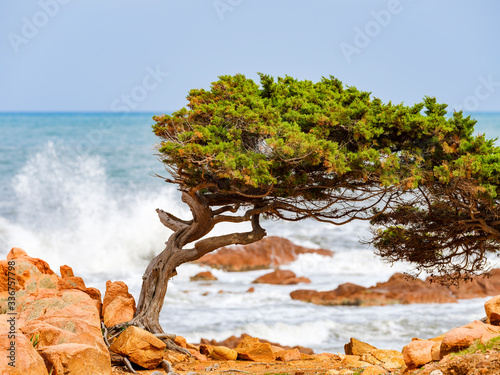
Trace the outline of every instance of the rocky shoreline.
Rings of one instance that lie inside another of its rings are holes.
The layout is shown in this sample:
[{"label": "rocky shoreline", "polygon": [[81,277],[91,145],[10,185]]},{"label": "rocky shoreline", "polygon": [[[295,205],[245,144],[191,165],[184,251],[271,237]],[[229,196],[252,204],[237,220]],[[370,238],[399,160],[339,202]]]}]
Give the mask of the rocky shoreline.
[{"label": "rocky shoreline", "polygon": [[[345,347],[345,353],[315,353],[310,349],[302,347],[288,347],[246,335],[231,337],[221,342],[205,339],[198,343],[189,343],[181,336],[158,337],[131,325],[114,337],[108,336],[106,327],[131,320],[135,311],[135,302],[126,284],[120,281],[108,281],[103,299],[98,289],[86,287],[84,280],[74,275],[70,266],[62,266],[58,276],[44,260],[30,257],[23,249],[13,248],[0,263],[0,351],[0,368],[3,374],[28,374],[39,375],[86,374],[105,375],[127,373],[126,363],[138,373],[149,374],[272,374],[411,374],[418,370],[420,374],[438,375],[449,373],[449,368],[459,366],[464,370],[463,374],[475,374],[475,367],[485,370],[484,374],[500,373],[498,352],[494,350],[485,353],[468,353],[469,361],[460,361],[454,354],[479,342],[484,344],[500,336],[500,296],[488,300],[485,305],[486,320],[473,322],[433,338],[415,338],[399,351],[377,348],[352,337]],[[494,270],[489,278],[477,278],[463,288],[444,287],[421,280],[411,280],[400,274],[395,274],[386,282],[367,288],[352,284],[344,284],[329,292],[298,290],[291,293],[293,298],[313,303],[366,305],[396,303],[454,302],[458,299],[500,295],[500,271]],[[253,282],[286,285],[308,282],[289,271],[277,269]],[[264,255],[268,246],[255,247],[254,253],[261,253],[260,259],[268,259],[267,267],[276,267],[281,260],[289,261],[293,257],[286,253],[286,241],[279,251],[282,258],[276,257],[276,246],[271,255]],[[213,276],[204,273],[198,280],[213,280]],[[299,254],[296,248],[292,248],[291,254]],[[260,262],[259,267],[266,267],[265,261]]]}]

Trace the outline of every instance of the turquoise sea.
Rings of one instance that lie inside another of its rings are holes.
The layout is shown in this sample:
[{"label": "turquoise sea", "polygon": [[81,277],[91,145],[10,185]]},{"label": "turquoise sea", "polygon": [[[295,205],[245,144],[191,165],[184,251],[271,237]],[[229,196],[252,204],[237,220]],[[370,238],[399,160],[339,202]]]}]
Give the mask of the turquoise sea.
[{"label": "turquoise sea", "polygon": [[[90,285],[104,291],[106,280],[124,280],[136,298],[140,289],[141,276],[149,260],[162,249],[170,233],[157,219],[155,209],[160,208],[188,217],[187,209],[181,204],[178,192],[154,174],[164,175],[164,169],[155,156],[155,138],[151,130],[153,113],[118,114],[100,113],[0,113],[0,260],[13,247],[23,247],[29,255],[45,259],[57,273],[60,265],[67,264]],[[318,351],[343,352],[343,346],[352,336],[379,347],[398,350],[413,337],[430,337],[483,316],[484,299],[466,300],[457,304],[368,307],[329,307],[313,305],[290,300],[289,291],[305,288],[330,291],[346,281],[368,286],[388,279],[394,272],[406,269],[404,264],[391,267],[374,257],[370,249],[361,245],[358,240],[368,233],[366,225],[358,222],[338,228],[311,222],[293,223],[268,222],[265,227],[270,235],[280,235],[306,246],[328,248],[337,252],[332,259],[307,254],[286,268],[313,280],[310,285],[286,286],[259,285],[255,293],[245,293],[253,279],[267,272],[227,273],[218,270],[212,271],[220,280],[210,284],[190,283],[188,277],[206,268],[190,264],[182,266],[177,277],[170,284],[161,319],[166,331],[182,335],[193,342],[203,337],[221,339],[244,332],[284,344],[309,346]],[[476,132],[491,138],[500,137],[500,113],[472,113],[477,122]],[[222,233],[235,228],[223,227],[216,230]]]}]

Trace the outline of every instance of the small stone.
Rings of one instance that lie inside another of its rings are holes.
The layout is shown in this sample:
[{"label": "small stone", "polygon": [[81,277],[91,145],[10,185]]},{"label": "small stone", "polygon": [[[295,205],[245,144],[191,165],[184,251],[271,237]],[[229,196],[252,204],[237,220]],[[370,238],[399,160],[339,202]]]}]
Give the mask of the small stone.
[{"label": "small stone", "polygon": [[432,371],[429,375],[443,375],[443,372],[440,370],[436,370]]},{"label": "small stone", "polygon": [[213,359],[220,360],[236,360],[238,355],[237,351],[224,346],[215,346],[212,351],[210,355]]},{"label": "small stone", "polygon": [[217,279],[212,273],[208,271],[204,271],[199,273],[194,276],[190,277],[190,281],[216,281]]}]

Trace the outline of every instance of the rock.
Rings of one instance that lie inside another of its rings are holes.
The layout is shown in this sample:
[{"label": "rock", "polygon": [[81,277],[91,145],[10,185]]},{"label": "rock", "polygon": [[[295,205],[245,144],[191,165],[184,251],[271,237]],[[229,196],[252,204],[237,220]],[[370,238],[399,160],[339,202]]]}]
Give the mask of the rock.
[{"label": "rock", "polygon": [[134,326],[128,326],[110,346],[110,350],[116,353],[129,358],[130,360],[138,365],[148,369],[154,369],[163,361],[163,352],[166,347],[166,344],[149,332]]},{"label": "rock", "polygon": [[500,324],[500,296],[496,296],[486,302],[484,306],[487,318],[487,322],[492,325],[499,326]]},{"label": "rock", "polygon": [[184,337],[180,336],[177,335],[174,340],[174,343],[179,346],[183,348],[187,348],[187,341]]},{"label": "rock", "polygon": [[251,293],[255,292],[255,288],[254,287],[250,287],[246,292],[247,293]]},{"label": "rock", "polygon": [[[218,342],[214,340],[201,339],[201,344],[213,346],[225,346],[233,349],[237,347],[240,342],[246,337],[252,337],[247,334],[242,334],[240,337],[232,336],[222,341]],[[265,343],[269,343],[273,347],[278,347],[282,350],[298,349],[300,353],[307,354],[314,354],[313,350],[309,348],[298,346],[293,347],[281,345],[277,343],[270,342],[263,339],[259,339],[260,342]]]},{"label": "rock", "polygon": [[408,279],[408,277],[399,273],[395,273],[386,283],[378,283],[374,286],[369,288],[365,288],[361,286],[349,283],[340,285],[337,289],[331,291],[321,292],[310,290],[299,290],[289,293],[292,299],[323,305],[343,305],[368,306],[392,304],[429,303],[444,303],[457,302],[457,300],[448,288],[418,279]]},{"label": "rock", "polygon": [[134,297],[128,292],[128,287],[124,282],[120,281],[112,282],[107,280],[106,285],[106,290],[102,307],[102,313],[104,324],[109,327],[132,320],[136,309]]},{"label": "rock", "polygon": [[191,349],[189,349],[189,350],[193,357],[197,359],[197,360],[201,362],[205,362],[207,361],[207,357],[199,352],[199,351]]},{"label": "rock", "polygon": [[24,289],[26,281],[30,279],[34,276],[38,276],[43,274],[50,275],[55,275],[46,262],[40,259],[28,256],[24,250],[17,248],[12,248],[10,252],[7,255],[7,260],[2,260],[0,263],[0,291],[8,291],[7,274],[10,262],[12,268],[9,270],[15,274],[16,282],[14,286],[16,290]]},{"label": "rock", "polygon": [[372,350],[377,350],[377,348],[371,345],[358,340],[354,338],[351,338],[349,343],[345,344],[344,346],[345,354],[348,355],[354,355],[359,356],[363,354],[370,354]]},{"label": "rock", "polygon": [[[67,374],[70,369],[72,374],[85,373],[86,369],[91,369],[90,373],[101,374],[111,374],[110,355],[102,337],[99,314],[92,299],[85,293],[79,290],[69,290],[37,289],[35,294],[27,294],[21,298],[17,310],[18,314],[19,330],[28,338],[38,342],[36,346],[46,363],[49,369],[54,367],[54,374]],[[92,363],[82,367],[90,358]]]},{"label": "rock", "polygon": [[365,375],[377,375],[386,374],[387,372],[387,370],[380,366],[376,365],[371,365],[367,367],[366,367],[362,373],[360,374]]},{"label": "rock", "polygon": [[282,350],[275,352],[276,358],[277,360],[286,362],[296,360],[301,360],[301,354],[298,349],[294,349],[290,350]]},{"label": "rock", "polygon": [[251,283],[260,283],[278,285],[290,285],[297,284],[301,282],[306,283],[310,283],[311,281],[305,277],[301,277],[297,278],[294,272],[287,270],[283,270],[277,269],[272,272],[259,277]]},{"label": "rock", "polygon": [[332,369],[330,370],[329,370],[324,374],[329,375],[353,375],[354,373],[354,371],[347,369],[340,369],[342,370],[336,369]]},{"label": "rock", "polygon": [[209,356],[213,350],[213,346],[212,345],[204,344],[200,344],[199,349],[200,353],[204,355]]},{"label": "rock", "polygon": [[479,321],[474,321],[464,326],[451,330],[444,335],[441,345],[440,352],[441,357],[453,352],[457,352],[470,346],[474,341],[479,340],[482,344],[490,340],[495,337],[500,335],[500,327],[482,323]]},{"label": "rock", "polygon": [[68,374],[81,375],[87,374],[98,375],[111,375],[111,365],[109,353],[105,353],[99,348],[90,345],[71,343],[65,343],[48,347],[39,351],[44,360],[48,368],[53,369],[52,375],[64,375]]},{"label": "rock", "polygon": [[82,291],[89,295],[95,302],[95,303],[101,317],[102,309],[101,294],[99,290],[95,288],[87,288],[82,278],[75,276],[71,267],[64,265],[60,267],[61,277],[57,281],[57,289],[61,290],[70,289],[77,289]]},{"label": "rock", "polygon": [[238,354],[238,358],[258,362],[272,362],[275,358],[274,353],[272,349],[271,344],[267,343],[261,343],[258,338],[249,337],[245,337],[238,345],[236,349]]},{"label": "rock", "polygon": [[289,263],[297,259],[299,254],[314,253],[326,256],[332,256],[333,252],[323,249],[310,249],[296,245],[284,238],[270,236],[251,244],[233,247],[224,247],[213,253],[209,253],[198,260],[197,263],[208,265],[215,268],[220,268],[229,271],[233,271],[237,272],[274,267]]},{"label": "rock", "polygon": [[213,346],[211,353],[210,352],[210,357],[216,360],[236,360],[238,356],[238,352],[236,350],[223,346],[215,346],[214,348]]},{"label": "rock", "polygon": [[13,317],[5,314],[0,315],[0,369],[4,369],[1,374],[18,375],[49,375],[44,361],[28,338],[20,332],[15,333],[15,338],[9,337],[11,325],[9,319]]},{"label": "rock", "polygon": [[371,355],[379,361],[380,361],[383,367],[387,369],[392,370],[398,369],[405,365],[404,357],[402,353],[394,350],[376,349],[370,352]]},{"label": "rock", "polygon": [[449,286],[449,288],[454,295],[459,299],[478,298],[483,298],[483,297],[500,295],[500,269],[493,269],[486,274],[472,277],[473,280],[463,281],[457,286]]},{"label": "rock", "polygon": [[211,272],[207,271],[203,272],[201,272],[197,274],[194,276],[190,277],[190,281],[216,281],[217,279]]},{"label": "rock", "polygon": [[404,357],[404,361],[407,367],[411,369],[420,367],[432,361],[433,360],[431,352],[433,347],[435,343],[433,341],[425,340],[417,340],[412,341],[407,345],[403,348],[402,352]]},{"label": "rock", "polygon": [[344,355],[342,356],[341,357],[341,365],[346,367],[353,368],[365,368],[371,365],[372,364],[362,361],[360,356],[356,355]]}]

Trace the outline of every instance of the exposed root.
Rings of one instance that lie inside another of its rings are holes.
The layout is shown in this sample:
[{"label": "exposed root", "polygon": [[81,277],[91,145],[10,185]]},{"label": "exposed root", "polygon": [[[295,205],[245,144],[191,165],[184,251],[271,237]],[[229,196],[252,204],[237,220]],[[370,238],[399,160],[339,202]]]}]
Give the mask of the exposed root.
[{"label": "exposed root", "polygon": [[125,357],[123,357],[123,361],[128,369],[131,373],[137,374],[137,373],[133,368],[129,360]]},{"label": "exposed root", "polygon": [[154,336],[160,339],[169,339],[173,340],[177,337],[176,336],[175,334],[161,333],[155,333]]},{"label": "exposed root", "polygon": [[101,326],[103,331],[103,338],[105,343],[108,348],[110,347],[110,344],[108,340],[108,332],[107,328],[104,323],[105,322],[101,322]]},{"label": "exposed root", "polygon": [[177,345],[173,340],[169,339],[165,339],[162,341],[164,341],[168,349],[172,350],[177,351],[190,357],[192,357],[191,353],[188,350]]},{"label": "exposed root", "polygon": [[161,364],[162,367],[167,371],[167,375],[178,375],[178,374],[174,372],[172,367],[170,363],[168,361],[164,360],[163,360]]}]

